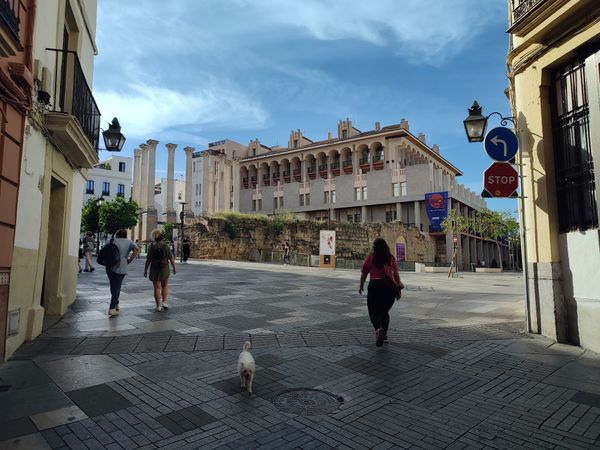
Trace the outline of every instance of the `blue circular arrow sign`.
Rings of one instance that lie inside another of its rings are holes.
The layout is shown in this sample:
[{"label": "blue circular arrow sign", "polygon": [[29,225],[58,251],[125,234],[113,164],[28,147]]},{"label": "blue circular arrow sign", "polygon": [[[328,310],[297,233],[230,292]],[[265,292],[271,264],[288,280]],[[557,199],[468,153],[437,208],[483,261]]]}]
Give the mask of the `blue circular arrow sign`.
[{"label": "blue circular arrow sign", "polygon": [[487,153],[493,160],[500,162],[506,162],[512,160],[515,156],[518,150],[518,141],[517,137],[510,129],[503,127],[497,127],[488,132],[485,139],[484,146]]}]

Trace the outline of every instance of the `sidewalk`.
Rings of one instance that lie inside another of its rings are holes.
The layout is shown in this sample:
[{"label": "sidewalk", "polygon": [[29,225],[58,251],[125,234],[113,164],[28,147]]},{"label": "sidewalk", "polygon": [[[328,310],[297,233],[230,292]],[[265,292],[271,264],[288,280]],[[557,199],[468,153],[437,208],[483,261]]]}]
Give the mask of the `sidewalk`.
[{"label": "sidewalk", "polygon": [[[25,344],[11,360],[0,367],[0,448],[132,449],[137,448],[354,448],[600,448],[600,358],[590,352],[522,334],[521,280],[514,276],[480,276],[450,281],[434,274],[404,274],[407,289],[392,313],[391,344],[376,349],[366,314],[365,297],[356,295],[357,281],[355,271],[326,272],[315,269],[226,262],[206,262],[181,265],[171,281],[170,310],[161,313],[153,312],[150,282],[141,277],[142,263],[137,261],[125,281],[119,318],[106,317],[108,286],[103,271],[80,275],[78,299],[67,314],[33,342]],[[258,368],[253,399],[241,393],[235,364],[243,341],[251,339]]]}]

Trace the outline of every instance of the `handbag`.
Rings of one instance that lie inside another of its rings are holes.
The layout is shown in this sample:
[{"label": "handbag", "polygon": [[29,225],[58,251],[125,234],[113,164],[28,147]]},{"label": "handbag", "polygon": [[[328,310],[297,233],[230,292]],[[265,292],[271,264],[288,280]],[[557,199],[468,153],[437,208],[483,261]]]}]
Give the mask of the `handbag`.
[{"label": "handbag", "polygon": [[384,279],[387,285],[393,292],[396,298],[401,297],[401,291],[404,287],[401,281],[398,285],[394,276],[394,270],[392,266],[385,264],[384,267]]}]

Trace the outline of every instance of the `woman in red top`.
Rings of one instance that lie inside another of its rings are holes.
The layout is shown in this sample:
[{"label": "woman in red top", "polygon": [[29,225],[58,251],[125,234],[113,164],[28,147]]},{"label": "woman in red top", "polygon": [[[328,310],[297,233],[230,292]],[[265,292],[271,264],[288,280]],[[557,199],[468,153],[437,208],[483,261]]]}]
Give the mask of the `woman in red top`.
[{"label": "woman in red top", "polygon": [[370,278],[368,286],[367,302],[369,317],[376,333],[376,344],[379,348],[384,342],[388,342],[387,332],[390,320],[389,312],[396,298],[396,294],[385,280],[385,266],[391,266],[397,284],[401,285],[398,269],[395,258],[391,255],[389,247],[384,239],[378,237],[373,244],[373,252],[365,258],[361,270],[361,274],[359,294],[363,292],[365,282],[368,274]]}]

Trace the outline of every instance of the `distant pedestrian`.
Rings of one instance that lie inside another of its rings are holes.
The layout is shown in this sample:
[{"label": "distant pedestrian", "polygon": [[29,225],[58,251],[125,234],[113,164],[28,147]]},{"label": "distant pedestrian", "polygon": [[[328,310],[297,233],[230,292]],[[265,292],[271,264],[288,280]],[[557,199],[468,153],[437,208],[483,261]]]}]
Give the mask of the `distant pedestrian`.
[{"label": "distant pedestrian", "polygon": [[[174,274],[176,274],[175,260],[168,243],[163,240],[163,235],[161,230],[157,229],[152,232],[152,237],[155,241],[148,247],[144,273],[144,277],[147,277],[152,281],[154,290],[154,296],[156,304],[156,311],[160,312],[164,309],[168,309],[167,296],[168,298],[168,282],[170,274],[169,267],[170,262]],[[150,268],[150,273],[148,274],[148,268]]]},{"label": "distant pedestrian", "polygon": [[387,333],[388,331],[390,320],[389,312],[396,298],[399,298],[399,289],[403,288],[399,275],[397,264],[395,258],[391,255],[389,247],[384,239],[378,237],[373,244],[373,252],[365,258],[361,270],[359,294],[363,292],[365,280],[369,274],[370,278],[368,286],[367,302],[369,317],[375,330],[376,338],[376,344],[379,348],[385,342],[389,342]]},{"label": "distant pedestrian", "polygon": [[116,232],[112,243],[117,246],[119,253],[118,263],[111,267],[106,266],[106,271],[110,284],[111,298],[109,310],[109,316],[118,316],[120,311],[119,302],[120,292],[125,275],[128,273],[128,265],[138,256],[140,251],[138,246],[132,241],[127,238],[127,230],[121,229]]},{"label": "distant pedestrian", "polygon": [[80,238],[78,240],[78,273],[81,273],[82,271],[82,265],[81,260],[82,260],[84,256],[83,247],[83,240],[84,239]]},{"label": "distant pedestrian", "polygon": [[284,265],[289,265],[290,263],[290,254],[291,250],[290,245],[288,241],[285,241],[283,252],[283,261]]},{"label": "distant pedestrian", "polygon": [[84,237],[84,241],[83,250],[85,255],[86,263],[84,272],[92,272],[96,269],[92,265],[92,255],[95,249],[95,241],[94,236],[92,232],[88,231]]},{"label": "distant pedestrian", "polygon": [[190,255],[190,249],[191,245],[190,241],[186,236],[182,241],[182,250],[183,262],[186,262]]}]

